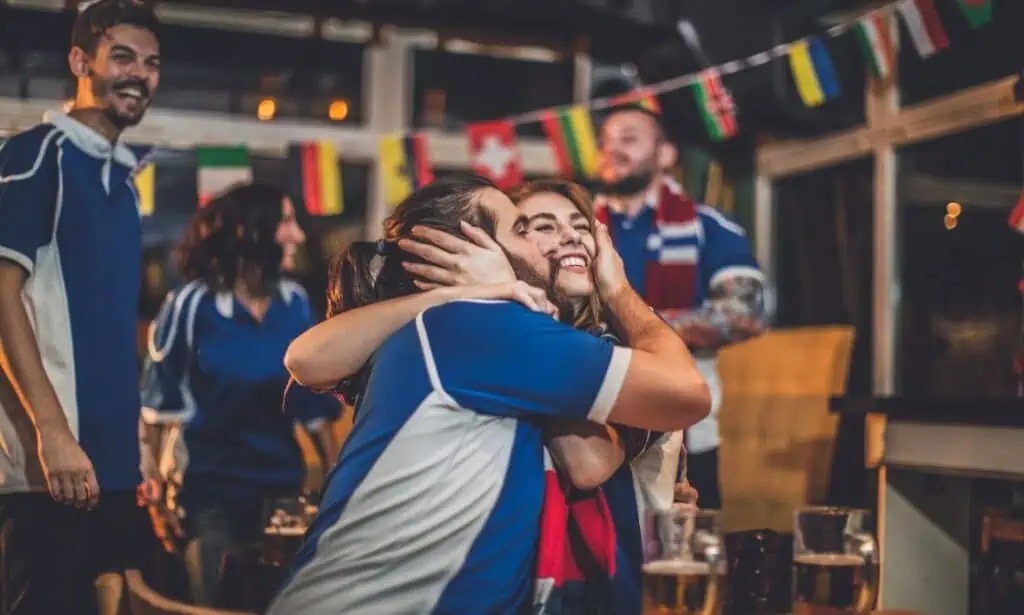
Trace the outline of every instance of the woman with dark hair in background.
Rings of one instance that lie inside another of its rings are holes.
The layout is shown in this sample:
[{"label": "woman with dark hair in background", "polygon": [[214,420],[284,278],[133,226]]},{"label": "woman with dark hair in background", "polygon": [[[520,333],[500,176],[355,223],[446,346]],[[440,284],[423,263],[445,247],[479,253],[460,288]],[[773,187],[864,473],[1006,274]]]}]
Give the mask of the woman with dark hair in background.
[{"label": "woman with dark hair in background", "polygon": [[219,605],[219,570],[224,554],[260,540],[272,500],[301,493],[305,466],[293,432],[295,422],[301,423],[315,440],[326,460],[333,461],[337,453],[329,423],[341,412],[337,399],[289,386],[283,359],[289,343],[313,323],[308,298],[301,286],[283,276],[294,267],[296,253],[307,237],[296,222],[294,205],[277,188],[252,183],[232,188],[195,214],[175,255],[185,284],[169,294],[150,330],[148,353],[143,379],[144,450],[173,452],[176,463],[172,475],[154,476],[157,459],[143,461],[148,480],[180,481],[177,502],[185,513],[186,563],[193,600],[200,605]]}]

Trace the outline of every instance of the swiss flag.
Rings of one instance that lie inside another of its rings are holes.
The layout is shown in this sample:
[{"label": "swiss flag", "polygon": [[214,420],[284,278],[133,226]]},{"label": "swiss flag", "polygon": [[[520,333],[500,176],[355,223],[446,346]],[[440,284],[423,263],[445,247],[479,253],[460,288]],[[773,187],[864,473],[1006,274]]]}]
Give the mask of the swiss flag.
[{"label": "swiss flag", "polygon": [[501,189],[509,189],[523,182],[523,176],[514,123],[502,120],[468,125],[469,148],[470,158],[473,170],[476,174],[489,178]]}]

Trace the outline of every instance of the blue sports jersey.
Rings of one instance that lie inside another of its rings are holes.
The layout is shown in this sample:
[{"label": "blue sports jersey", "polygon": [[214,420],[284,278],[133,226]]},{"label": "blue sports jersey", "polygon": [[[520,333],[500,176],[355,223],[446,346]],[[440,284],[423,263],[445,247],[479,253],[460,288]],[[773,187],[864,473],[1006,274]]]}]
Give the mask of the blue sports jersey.
[{"label": "blue sports jersey", "polygon": [[300,489],[304,474],[302,455],[293,435],[293,420],[310,425],[338,417],[341,406],[333,396],[316,394],[302,387],[288,387],[288,397],[281,411],[289,376],[282,362],[289,344],[312,324],[309,302],[302,287],[292,281],[282,282],[260,322],[230,292],[212,293],[198,280],[170,293],[151,329],[149,353],[143,373],[143,417],[150,423],[185,422],[184,441],[188,453],[181,498],[200,507],[207,503],[259,495],[273,489]]},{"label": "blue sports jersey", "polygon": [[[682,246],[692,245],[698,248],[698,280],[693,305],[700,307],[708,296],[708,292],[719,277],[732,271],[742,270],[760,278],[761,274],[744,229],[713,208],[699,204],[697,208],[698,224],[689,228],[689,235],[673,238]],[[651,249],[651,236],[657,233],[653,208],[645,207],[633,217],[609,210],[609,224],[616,247],[623,260],[628,279],[634,289],[646,289],[646,264],[656,258],[656,251]]]},{"label": "blue sports jersey", "polygon": [[[135,490],[140,478],[137,436],[139,409],[137,339],[136,325],[141,272],[141,247],[138,202],[131,176],[138,163],[133,153],[122,144],[114,144],[83,124],[64,114],[49,114],[43,124],[14,136],[0,146],[0,258],[20,265],[28,274],[23,299],[33,324],[43,366],[72,432],[93,464],[102,491]],[[0,493],[47,489],[43,483],[29,481],[28,475],[41,476],[34,458],[35,435],[27,421],[11,421],[16,412],[0,409],[0,438],[4,447],[0,459]]]},{"label": "blue sports jersey", "polygon": [[427,310],[388,339],[375,355],[367,389],[352,430],[326,488],[319,512],[295,561],[294,573],[268,612],[273,615],[404,614],[438,613],[456,615],[518,613],[530,600],[544,486],[542,419],[556,417],[605,421],[625,377],[631,352],[511,302],[459,301]]}]

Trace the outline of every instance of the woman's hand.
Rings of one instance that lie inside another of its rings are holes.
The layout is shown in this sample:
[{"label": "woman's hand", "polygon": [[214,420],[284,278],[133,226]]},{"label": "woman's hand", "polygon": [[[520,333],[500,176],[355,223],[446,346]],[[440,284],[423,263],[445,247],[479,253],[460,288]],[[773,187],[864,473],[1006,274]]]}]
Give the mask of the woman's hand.
[{"label": "woman's hand", "polygon": [[424,263],[404,261],[402,266],[411,274],[418,278],[415,282],[418,287],[425,290],[442,286],[456,286],[510,283],[517,279],[503,249],[483,230],[464,221],[460,224],[470,242],[433,228],[418,226],[411,229],[415,239],[402,239],[397,243],[401,249],[423,259]]},{"label": "woman's hand", "polygon": [[543,290],[530,285],[522,281],[515,281],[498,284],[477,285],[455,288],[458,298],[465,299],[477,299],[508,300],[517,301],[533,311],[547,314],[558,319],[558,310]]},{"label": "woman's hand", "polygon": [[605,300],[630,286],[626,276],[624,264],[621,257],[615,249],[606,225],[598,222],[595,229],[596,251],[594,266],[594,273],[597,289],[600,296]]}]

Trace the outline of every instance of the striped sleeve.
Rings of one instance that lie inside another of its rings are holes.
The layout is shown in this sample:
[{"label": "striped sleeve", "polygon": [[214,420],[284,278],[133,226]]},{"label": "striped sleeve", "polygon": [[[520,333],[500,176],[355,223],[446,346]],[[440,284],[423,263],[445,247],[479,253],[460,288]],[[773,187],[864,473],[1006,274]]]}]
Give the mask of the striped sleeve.
[{"label": "striped sleeve", "polygon": [[55,128],[44,125],[15,136],[0,146],[0,257],[18,264],[31,275],[34,268],[37,251],[52,240],[58,193],[58,174],[56,140],[58,133]]}]

